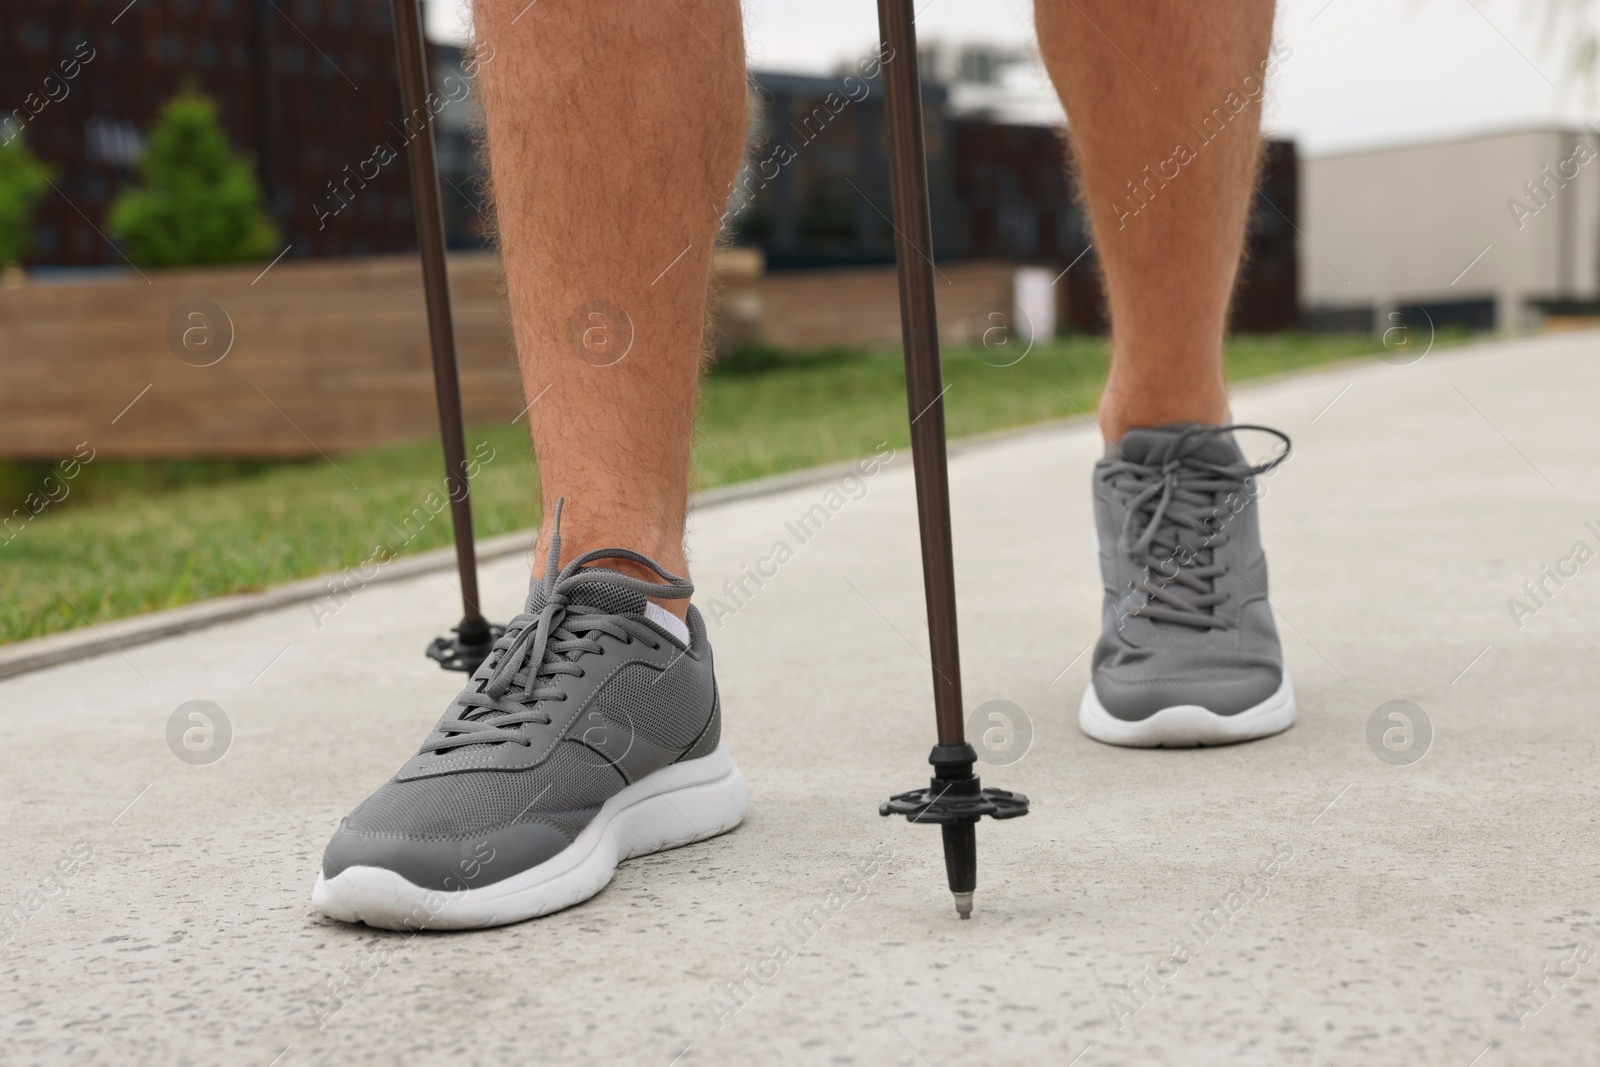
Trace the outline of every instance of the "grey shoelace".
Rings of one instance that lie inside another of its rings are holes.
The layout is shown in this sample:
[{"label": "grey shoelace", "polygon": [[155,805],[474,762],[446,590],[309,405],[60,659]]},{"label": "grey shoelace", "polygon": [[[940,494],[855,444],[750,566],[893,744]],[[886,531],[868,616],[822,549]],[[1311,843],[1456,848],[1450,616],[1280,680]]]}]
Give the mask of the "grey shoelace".
[{"label": "grey shoelace", "polygon": [[[1217,580],[1228,572],[1228,565],[1217,562],[1215,549],[1226,543],[1233,513],[1218,504],[1230,493],[1245,494],[1250,478],[1267,473],[1285,460],[1292,446],[1288,436],[1272,428],[1251,424],[1233,424],[1219,427],[1196,426],[1180,431],[1157,460],[1143,464],[1123,459],[1107,465],[1100,474],[1119,492],[1133,492],[1118,540],[1118,548],[1145,569],[1145,578],[1133,584],[1137,604],[1127,614],[1206,630],[1231,628],[1230,623],[1214,611],[1230,597],[1217,589]],[[1194,454],[1208,439],[1237,430],[1258,430],[1282,439],[1284,451],[1266,463],[1254,465],[1245,462],[1218,464]]]},{"label": "grey shoelace", "polygon": [[598,549],[579,556],[558,571],[562,500],[557,501],[542,588],[543,603],[537,613],[523,612],[513,618],[488,659],[491,669],[476,692],[470,686],[454,700],[455,715],[442,721],[436,730],[444,736],[430,737],[421,750],[436,752],[467,745],[487,743],[531,743],[519,727],[528,723],[549,723],[549,716],[535,706],[542,700],[564,701],[566,695],[552,680],[561,675],[583,676],[582,656],[604,651],[594,635],[604,633],[629,642],[636,638],[658,649],[661,638],[657,631],[643,622],[571,601],[574,588],[596,577],[583,569],[597,559],[620,559],[642,564],[665,580],[663,585],[616,573],[606,573],[604,581],[658,599],[685,599],[693,594],[693,584],[686,579],[671,574],[647,557],[627,549]]}]

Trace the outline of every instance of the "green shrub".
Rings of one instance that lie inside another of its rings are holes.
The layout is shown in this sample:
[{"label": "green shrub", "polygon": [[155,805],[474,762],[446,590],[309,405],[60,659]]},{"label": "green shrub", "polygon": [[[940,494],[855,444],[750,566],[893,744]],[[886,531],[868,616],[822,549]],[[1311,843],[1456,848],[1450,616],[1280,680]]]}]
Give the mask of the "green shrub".
[{"label": "green shrub", "polygon": [[264,207],[261,191],[249,159],[233,151],[220,124],[215,103],[201,93],[185,91],[167,103],[149,133],[145,155],[140,165],[144,186],[121,194],[110,208],[109,226],[133,262],[157,267],[225,263],[268,257],[276,251],[280,235]]},{"label": "green shrub", "polygon": [[20,133],[0,145],[0,267],[20,262],[31,243],[33,214],[40,198],[48,187],[51,168],[39,160],[27,147]]}]

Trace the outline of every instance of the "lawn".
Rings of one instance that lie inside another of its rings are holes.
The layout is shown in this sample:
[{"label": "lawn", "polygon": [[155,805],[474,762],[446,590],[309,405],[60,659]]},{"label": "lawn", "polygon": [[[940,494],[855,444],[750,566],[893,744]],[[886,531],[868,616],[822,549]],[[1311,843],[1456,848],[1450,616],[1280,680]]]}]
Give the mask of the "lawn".
[{"label": "lawn", "polygon": [[[67,496],[46,506],[29,524],[0,535],[0,644],[358,565],[381,549],[406,554],[450,543],[448,515],[404,525],[431,492],[443,490],[442,455],[436,442],[423,441],[337,456],[338,470],[322,459],[290,462],[197,461],[140,463],[95,459],[66,484]],[[834,351],[803,354],[748,349],[718,364],[702,391],[694,484],[707,488],[866,454],[885,439],[898,448],[909,444],[903,370],[897,353]],[[959,350],[945,353],[946,417],[951,438],[1093,411],[1107,365],[1107,347],[1098,339],[1076,338],[1039,345],[1012,366],[998,366],[991,353]],[[468,433],[469,451],[487,459],[473,483],[474,517],[480,538],[537,524],[537,476],[523,425],[474,426]],[[1226,352],[1229,379],[1256,377],[1375,353],[1375,341],[1366,337],[1278,335],[1234,339]],[[50,466],[0,463],[0,501],[8,512],[43,485]]]}]

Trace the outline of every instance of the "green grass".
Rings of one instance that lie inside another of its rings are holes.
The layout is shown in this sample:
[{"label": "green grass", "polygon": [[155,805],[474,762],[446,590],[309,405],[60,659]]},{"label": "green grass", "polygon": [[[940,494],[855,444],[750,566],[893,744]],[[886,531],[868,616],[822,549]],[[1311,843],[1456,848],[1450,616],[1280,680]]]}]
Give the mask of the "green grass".
[{"label": "green grass", "polygon": [[[391,551],[406,554],[450,543],[448,512],[428,518],[427,496],[443,501],[442,454],[435,442],[417,442],[335,457],[336,468],[326,461],[198,461],[139,463],[99,458],[85,466],[30,523],[0,534],[0,642],[9,642],[229,593],[247,591],[350,566]],[[898,353],[836,350],[804,354],[749,347],[718,364],[704,386],[696,448],[695,485],[707,488],[869,453],[882,441],[901,448],[909,443],[903,372]],[[1107,367],[1107,347],[1097,339],[1069,339],[1038,346],[1013,366],[996,366],[991,353],[952,351],[944,359],[947,426],[952,438],[1092,411]],[[474,518],[480,538],[537,524],[537,477],[523,424],[473,427],[468,434],[469,451],[489,457],[473,483]],[[1281,335],[1235,339],[1227,348],[1229,379],[1260,376],[1373,353],[1376,345],[1367,337]],[[0,497],[6,512],[43,488],[50,464],[0,464]]]}]

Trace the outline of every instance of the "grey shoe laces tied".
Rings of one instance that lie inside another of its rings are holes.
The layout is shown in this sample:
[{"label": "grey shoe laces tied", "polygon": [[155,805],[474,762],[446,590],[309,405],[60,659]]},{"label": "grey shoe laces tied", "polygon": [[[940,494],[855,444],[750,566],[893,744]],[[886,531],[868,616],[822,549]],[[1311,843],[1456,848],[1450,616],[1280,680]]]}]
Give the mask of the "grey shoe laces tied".
[{"label": "grey shoe laces tied", "polygon": [[[1276,429],[1253,424],[1233,424],[1219,427],[1196,426],[1180,431],[1159,463],[1140,463],[1124,460],[1111,464],[1102,476],[1124,491],[1141,486],[1130,501],[1119,538],[1119,547],[1146,570],[1146,579],[1134,583],[1135,593],[1142,594],[1141,603],[1127,614],[1204,629],[1230,629],[1230,623],[1213,611],[1230,596],[1215,589],[1215,580],[1228,573],[1227,565],[1216,562],[1215,548],[1225,543],[1230,516],[1216,504],[1217,494],[1244,493],[1250,478],[1267,473],[1285,461],[1292,446],[1289,437]],[[1210,462],[1193,453],[1210,438],[1237,430],[1257,430],[1281,439],[1283,452],[1263,464]]]},{"label": "grey shoe laces tied", "polygon": [[560,687],[549,680],[561,675],[584,676],[581,655],[602,653],[603,647],[592,635],[604,633],[626,641],[637,638],[659,648],[660,633],[642,622],[571,601],[572,588],[594,578],[582,569],[597,559],[619,559],[641,564],[666,580],[663,585],[616,573],[606,574],[605,582],[662,600],[689,598],[695,589],[690,581],[667,572],[647,556],[625,549],[601,549],[582,554],[558,571],[562,501],[558,499],[542,587],[543,603],[538,613],[522,612],[512,619],[485,664],[488,671],[478,691],[466,690],[455,699],[456,715],[439,723],[437,734],[423,745],[423,751],[440,751],[471,744],[512,742],[531,744],[519,727],[527,723],[549,724],[549,715],[535,707],[541,701],[566,699]]}]

